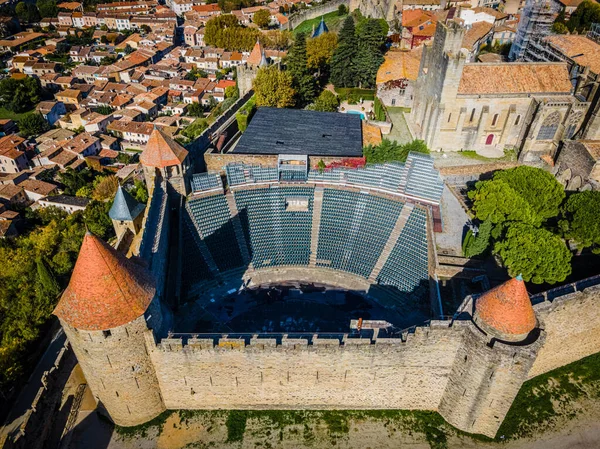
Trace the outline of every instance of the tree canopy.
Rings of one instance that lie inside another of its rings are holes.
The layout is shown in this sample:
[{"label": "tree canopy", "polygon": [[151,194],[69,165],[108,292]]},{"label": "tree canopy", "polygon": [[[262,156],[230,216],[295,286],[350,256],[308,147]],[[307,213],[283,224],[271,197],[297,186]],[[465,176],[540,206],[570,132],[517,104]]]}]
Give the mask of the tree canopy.
[{"label": "tree canopy", "polygon": [[254,14],[252,18],[253,23],[255,23],[258,27],[262,28],[266,28],[270,25],[271,17],[270,11],[267,9],[261,9],[255,13]]},{"label": "tree canopy", "polygon": [[306,45],[307,65],[310,69],[322,71],[320,72],[326,71],[331,63],[332,57],[338,43],[338,37],[336,33],[327,32],[329,33],[324,33],[317,37],[307,40]]},{"label": "tree canopy", "polygon": [[383,46],[387,32],[387,25],[385,28],[379,19],[360,18],[357,28],[351,15],[347,17],[339,34],[339,43],[333,54],[331,61],[331,82],[337,87],[355,87],[370,88],[374,87],[377,72],[383,61]]},{"label": "tree canopy", "polygon": [[34,112],[26,115],[18,122],[20,134],[25,137],[29,137],[41,134],[49,129],[50,127],[49,123],[46,120],[40,113]]},{"label": "tree canopy", "polygon": [[502,225],[507,222],[522,222],[538,226],[541,222],[541,218],[536,213],[526,200],[513,189],[507,182],[502,179],[495,179],[493,180],[477,182],[474,190],[469,191],[468,196],[473,202],[473,211],[478,219],[484,221],[489,221],[496,225]]},{"label": "tree canopy", "polygon": [[523,223],[512,223],[508,228],[504,239],[495,243],[494,250],[500,257],[510,276],[514,277],[521,274],[525,281],[530,281],[536,284],[562,282],[572,272],[570,263],[572,255],[563,240],[558,236],[547,230]]},{"label": "tree canopy", "polygon": [[238,20],[234,15],[227,14],[215,16],[206,22],[204,39],[207,45],[223,48],[228,51],[249,51],[253,48],[260,33],[257,29],[242,27]]},{"label": "tree canopy", "polygon": [[8,110],[19,113],[32,109],[40,100],[41,86],[39,80],[33,77],[26,77],[22,79],[17,79],[11,77],[0,80],[0,103]]},{"label": "tree canopy", "polygon": [[339,100],[337,96],[329,90],[325,88],[317,98],[313,104],[309,106],[309,109],[317,111],[326,112],[337,112],[339,104]]},{"label": "tree canopy", "polygon": [[587,31],[593,23],[600,23],[600,4],[594,1],[586,0],[579,4],[576,10],[571,15],[569,19],[566,23],[567,28],[571,32],[583,33]]},{"label": "tree canopy", "polygon": [[423,140],[415,140],[406,144],[399,144],[398,142],[389,140],[384,138],[380,144],[376,146],[370,145],[363,149],[363,153],[366,159],[367,163],[381,163],[394,161],[405,162],[410,152],[429,154],[429,150]]},{"label": "tree canopy", "polygon": [[301,107],[308,104],[314,100],[317,92],[317,87],[316,80],[309,71],[307,63],[306,36],[304,33],[298,33],[293,44],[288,53],[286,60],[287,71],[292,75],[293,83],[292,85],[296,93],[296,99],[295,104]]},{"label": "tree canopy", "polygon": [[544,220],[558,215],[559,208],[565,197],[564,189],[551,173],[541,169],[527,166],[521,166],[510,169],[497,171],[494,175],[494,180],[503,180],[518,194],[527,201],[534,211]]},{"label": "tree canopy", "polygon": [[291,73],[279,70],[277,66],[270,66],[259,69],[253,84],[255,93],[257,107],[266,106],[282,108],[294,106],[296,93],[293,87],[293,79]]},{"label": "tree canopy", "polygon": [[594,253],[600,254],[600,191],[586,191],[572,194],[563,206],[561,211],[562,219],[559,224],[564,233],[565,237],[573,240],[582,248],[591,248]]}]

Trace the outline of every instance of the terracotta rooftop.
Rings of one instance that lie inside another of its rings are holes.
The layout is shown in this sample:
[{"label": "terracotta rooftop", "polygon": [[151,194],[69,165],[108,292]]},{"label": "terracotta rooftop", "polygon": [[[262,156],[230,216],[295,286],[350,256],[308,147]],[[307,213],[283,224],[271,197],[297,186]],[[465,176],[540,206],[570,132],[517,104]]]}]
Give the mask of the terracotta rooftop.
[{"label": "terracotta rooftop", "polygon": [[418,75],[419,68],[422,55],[422,47],[417,48],[409,51],[403,50],[390,50],[386,53],[384,62],[379,68],[376,78],[376,83],[378,84],[401,79],[416,80]]},{"label": "terracotta rooftop", "polygon": [[143,165],[161,168],[177,165],[183,162],[189,152],[173,139],[160,130],[156,128],[151,134],[145,149],[140,156],[140,160]]},{"label": "terracotta rooftop", "polygon": [[139,265],[128,259],[97,237],[87,232],[84,238],[69,284],[53,313],[63,321],[78,329],[91,331],[111,329],[132,321],[144,314],[155,294],[155,285],[149,273]]},{"label": "terracotta rooftop", "polygon": [[524,337],[536,327],[537,323],[536,317],[523,280],[518,276],[488,291],[479,297],[475,303],[475,322],[485,330],[498,331],[506,340],[515,340]]},{"label": "terracotta rooftop", "polygon": [[466,95],[548,93],[570,94],[572,88],[566,63],[511,63],[497,64],[475,63],[476,64],[465,64],[458,91],[458,94]]},{"label": "terracotta rooftop", "polygon": [[571,59],[580,66],[589,67],[592,72],[596,74],[600,74],[600,44],[582,35],[552,35],[543,39],[552,46],[560,51],[567,57]]},{"label": "terracotta rooftop", "polygon": [[492,23],[482,21],[480,22],[475,22],[471,27],[465,34],[463,38],[462,48],[467,48],[465,49],[471,50],[476,43],[492,31],[493,25]]}]

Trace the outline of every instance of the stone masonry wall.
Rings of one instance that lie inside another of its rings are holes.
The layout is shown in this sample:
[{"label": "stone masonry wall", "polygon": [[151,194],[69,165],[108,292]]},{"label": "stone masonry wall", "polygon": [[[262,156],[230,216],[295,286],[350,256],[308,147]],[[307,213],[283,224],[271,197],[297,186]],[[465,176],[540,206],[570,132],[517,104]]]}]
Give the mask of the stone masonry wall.
[{"label": "stone masonry wall", "polygon": [[164,410],[161,394],[152,363],[146,352],[145,343],[145,333],[148,329],[143,315],[130,323],[110,330],[110,334],[106,331],[92,331],[76,330],[63,321],[61,323],[101,411],[106,410],[111,419],[118,425],[129,426],[140,424],[153,418]]},{"label": "stone masonry wall", "polygon": [[358,409],[388,408],[436,410],[448,381],[448,376],[461,341],[464,328],[460,326],[449,328],[447,322],[433,322],[430,328],[419,328],[403,342],[399,339],[379,339],[372,345],[370,339],[346,339],[344,346],[337,340],[325,340],[314,338],[310,346],[305,339],[283,340],[279,346],[271,339],[252,339],[247,346],[243,340],[221,339],[215,347],[212,340],[189,339],[184,347],[181,339],[164,339],[156,346],[151,334],[147,334],[148,351],[156,370],[166,407],[170,409]]},{"label": "stone masonry wall", "polygon": [[532,378],[549,371],[600,351],[600,286],[594,286],[578,292],[573,293],[548,301],[538,304],[534,307],[542,328],[546,331],[547,337],[529,373],[528,378]]}]

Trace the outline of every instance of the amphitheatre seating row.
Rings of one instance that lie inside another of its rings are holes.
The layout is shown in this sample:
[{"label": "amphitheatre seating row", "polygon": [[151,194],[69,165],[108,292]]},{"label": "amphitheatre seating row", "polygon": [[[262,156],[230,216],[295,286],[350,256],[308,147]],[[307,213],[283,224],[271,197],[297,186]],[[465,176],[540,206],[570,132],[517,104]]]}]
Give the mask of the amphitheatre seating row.
[{"label": "amphitheatre seating row", "polygon": [[428,262],[426,220],[426,215],[424,211],[416,207],[412,212],[393,249],[377,278],[377,283],[381,285],[391,285],[402,291],[411,292],[415,290],[427,278],[428,270]]},{"label": "amphitheatre seating row", "polygon": [[[314,191],[312,187],[300,187],[267,188],[235,191],[234,195],[237,207],[242,217],[242,226],[249,237],[250,251],[254,268],[285,265],[308,265],[310,256],[313,200]],[[286,211],[286,201],[287,197],[300,197],[308,199],[308,211]]]},{"label": "amphitheatre seating row", "polygon": [[317,265],[350,272],[366,278],[370,275],[389,237],[400,214],[403,203],[360,192],[353,192],[336,189],[324,189],[323,202],[317,254]]},{"label": "amphitheatre seating row", "polygon": [[[236,189],[233,193],[241,225],[237,233],[226,197],[221,194],[188,199],[183,233],[184,257],[183,266],[184,286],[213,278],[215,269],[222,273],[237,268],[244,268],[240,247],[245,241],[238,242],[238,236],[244,235],[252,265],[256,269],[281,266],[308,266],[310,262],[313,218],[314,187],[300,184],[247,189]],[[323,198],[318,238],[316,265],[351,273],[368,279],[387,243],[403,208],[404,203],[370,193],[325,187],[323,191]],[[400,301],[395,293],[412,294],[428,280],[428,252],[425,210],[415,206],[375,281],[385,290],[381,295],[388,306],[399,305]],[[305,208],[288,208],[290,198],[304,202]],[[210,261],[203,258],[208,252]]]},{"label": "amphitheatre seating row", "polygon": [[234,229],[228,204],[224,195],[219,194],[210,196],[198,198],[188,202],[189,208],[197,226],[220,272],[222,272],[242,266],[242,259]]}]

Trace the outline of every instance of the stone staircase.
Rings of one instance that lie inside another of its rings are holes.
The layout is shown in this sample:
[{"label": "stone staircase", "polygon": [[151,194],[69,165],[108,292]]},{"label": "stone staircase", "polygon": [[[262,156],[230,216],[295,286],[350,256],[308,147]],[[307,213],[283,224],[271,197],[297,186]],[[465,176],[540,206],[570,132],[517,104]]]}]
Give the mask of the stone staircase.
[{"label": "stone staircase", "polygon": [[323,192],[323,187],[316,187],[314,193],[313,210],[313,214],[311,236],[311,249],[309,263],[310,266],[316,266],[317,254],[318,242],[321,218],[322,214]]},{"label": "stone staircase", "polygon": [[394,227],[385,245],[383,250],[378,259],[369,277],[369,281],[375,283],[378,276],[385,263],[387,260],[408,220],[411,213],[414,208],[414,205],[409,203],[405,203]]}]

